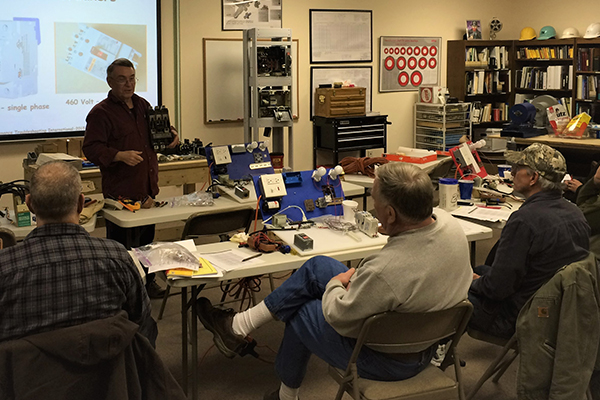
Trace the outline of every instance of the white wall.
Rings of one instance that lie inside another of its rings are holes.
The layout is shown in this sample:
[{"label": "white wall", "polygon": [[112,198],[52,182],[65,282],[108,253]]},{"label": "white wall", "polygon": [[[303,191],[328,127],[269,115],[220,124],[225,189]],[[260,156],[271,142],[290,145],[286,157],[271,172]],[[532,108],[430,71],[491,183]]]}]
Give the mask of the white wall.
[{"label": "white wall", "polygon": [[[522,27],[531,26],[538,32],[542,26],[553,25],[559,34],[568,26],[575,26],[582,34],[590,23],[600,21],[600,2],[589,0],[567,3],[561,0],[531,1],[527,2],[512,0],[496,1],[434,0],[417,2],[402,0],[299,0],[283,0],[283,24],[285,28],[291,28],[295,39],[299,39],[299,107],[300,119],[294,126],[294,160],[296,169],[303,170],[312,168],[312,127],[309,117],[310,66],[309,61],[309,9],[371,9],[373,13],[373,83],[373,110],[389,115],[388,149],[393,151],[398,145],[412,145],[412,106],[416,98],[415,92],[378,93],[378,44],[380,36],[436,36],[442,38],[444,45],[442,55],[442,82],[445,83],[445,42],[462,38],[466,19],[481,19],[484,30],[483,35],[486,39],[489,33],[487,26],[492,17],[497,17],[505,24],[497,39],[516,40]],[[198,137],[205,143],[224,144],[243,141],[242,124],[204,125],[203,112],[202,38],[241,38],[241,32],[221,31],[221,1],[180,0],[181,16],[181,37],[182,123],[179,128],[184,138]],[[173,108],[173,53],[172,0],[163,0],[163,104]],[[17,144],[0,144],[0,182],[22,178],[22,158],[37,145],[30,142]],[[1,198],[0,205],[9,199]]]}]

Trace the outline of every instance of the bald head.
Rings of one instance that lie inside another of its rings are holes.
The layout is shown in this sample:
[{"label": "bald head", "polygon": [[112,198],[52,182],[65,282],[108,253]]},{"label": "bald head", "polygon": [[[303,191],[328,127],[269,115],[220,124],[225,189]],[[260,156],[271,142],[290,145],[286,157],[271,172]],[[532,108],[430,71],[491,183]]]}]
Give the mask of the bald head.
[{"label": "bald head", "polygon": [[27,199],[27,203],[29,207],[43,223],[64,223],[78,221],[78,216],[81,210],[82,202],[82,196],[81,191],[82,187],[79,172],[72,166],[64,162],[59,161],[45,164],[39,167],[33,175],[30,181],[30,193]]}]

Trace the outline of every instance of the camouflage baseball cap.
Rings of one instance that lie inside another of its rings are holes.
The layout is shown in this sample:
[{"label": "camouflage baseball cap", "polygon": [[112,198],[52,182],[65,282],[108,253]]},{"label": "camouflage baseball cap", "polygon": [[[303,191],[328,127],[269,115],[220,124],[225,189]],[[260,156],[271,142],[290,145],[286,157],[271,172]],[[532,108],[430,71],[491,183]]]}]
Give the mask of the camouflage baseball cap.
[{"label": "camouflage baseball cap", "polygon": [[511,152],[507,154],[506,159],[510,164],[527,166],[539,173],[543,177],[553,182],[561,182],[567,170],[566,165],[566,161],[563,155],[558,151],[547,145],[539,143],[534,143],[522,151],[518,152]]}]

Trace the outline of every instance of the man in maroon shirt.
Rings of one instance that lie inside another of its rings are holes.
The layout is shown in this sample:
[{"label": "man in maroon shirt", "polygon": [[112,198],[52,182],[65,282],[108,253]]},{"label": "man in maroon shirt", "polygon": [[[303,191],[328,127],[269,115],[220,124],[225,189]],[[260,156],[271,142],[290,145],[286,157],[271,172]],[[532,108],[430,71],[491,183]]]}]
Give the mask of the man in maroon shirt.
[{"label": "man in maroon shirt", "polygon": [[[150,105],[146,100],[134,93],[136,82],[135,70],[131,61],[121,58],[114,61],[107,69],[107,82],[111,89],[107,98],[93,107],[86,119],[87,124],[83,146],[83,152],[88,159],[100,167],[104,198],[117,198],[121,197],[142,202],[142,207],[149,208],[153,206],[155,196],[159,193],[158,180],[158,166],[157,157],[150,142],[149,131],[147,120],[147,111]],[[128,248],[140,246],[152,242],[154,238],[155,225],[150,225],[132,228],[122,228],[107,220],[106,224],[107,238],[118,241]],[[150,297],[157,298],[164,292],[154,281],[153,276],[148,276],[147,286]],[[177,131],[171,127],[174,140],[168,147],[173,148],[179,143]]]}]

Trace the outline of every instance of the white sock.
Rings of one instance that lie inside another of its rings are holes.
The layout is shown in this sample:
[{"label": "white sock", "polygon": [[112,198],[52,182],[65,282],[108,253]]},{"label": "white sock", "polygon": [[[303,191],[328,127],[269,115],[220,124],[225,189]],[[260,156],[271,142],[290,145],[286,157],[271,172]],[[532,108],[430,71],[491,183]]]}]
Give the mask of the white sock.
[{"label": "white sock", "polygon": [[234,333],[246,337],[249,333],[268,322],[275,319],[268,309],[263,300],[259,304],[243,312],[238,313],[234,315],[232,326]]},{"label": "white sock", "polygon": [[298,398],[299,388],[292,388],[288,387],[283,383],[282,382],[280,387],[279,394],[279,399],[282,400],[298,400]]}]

